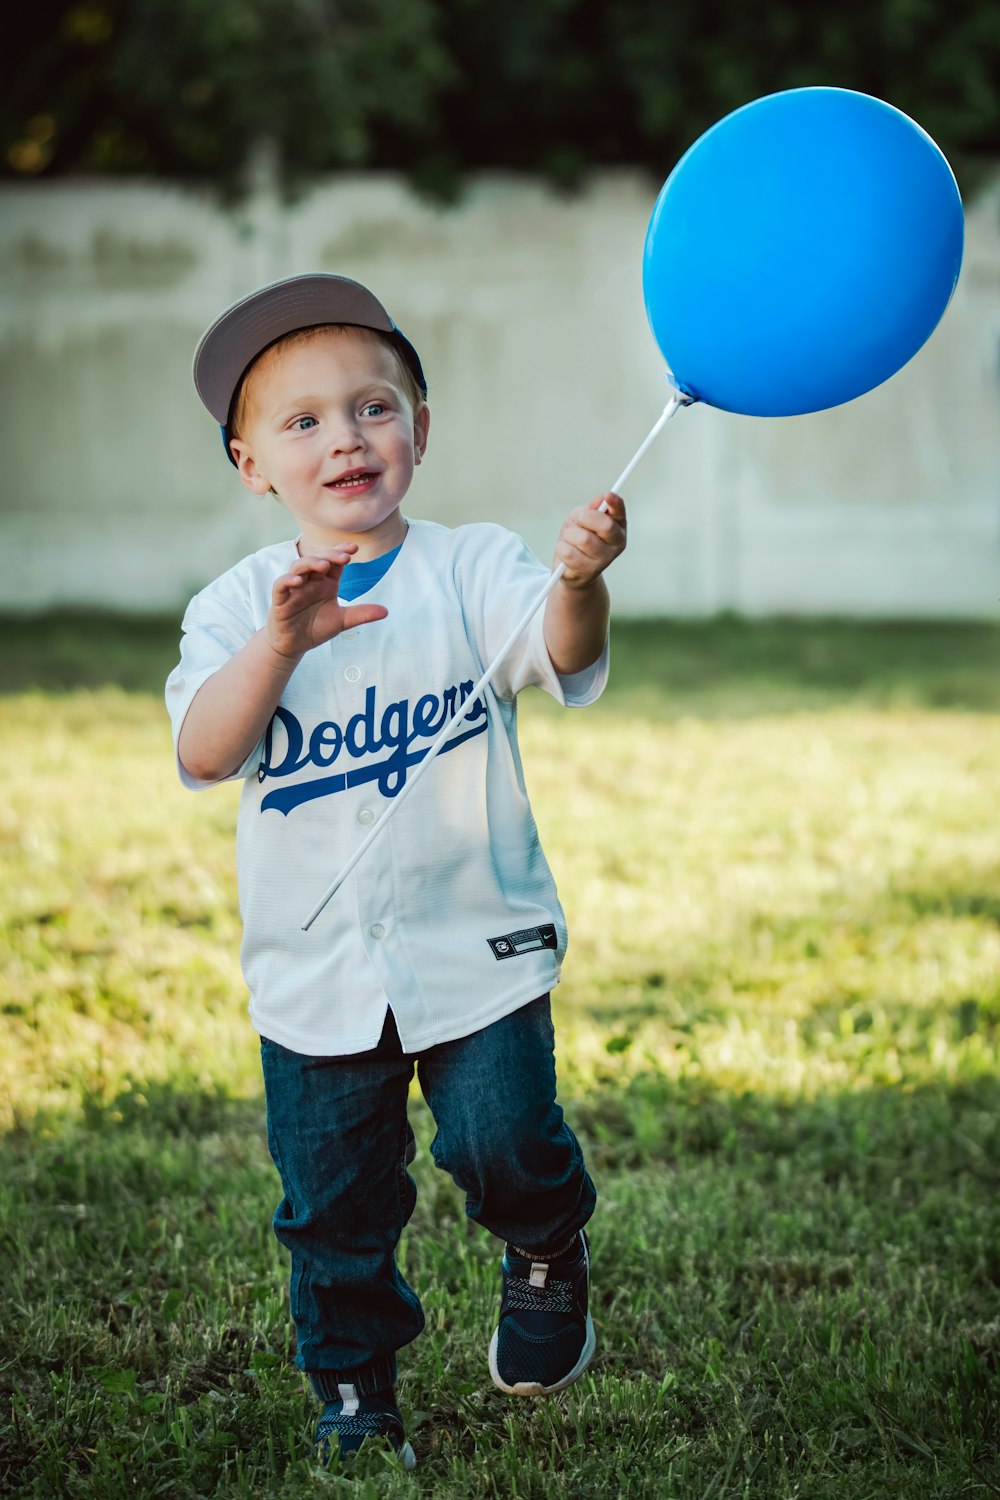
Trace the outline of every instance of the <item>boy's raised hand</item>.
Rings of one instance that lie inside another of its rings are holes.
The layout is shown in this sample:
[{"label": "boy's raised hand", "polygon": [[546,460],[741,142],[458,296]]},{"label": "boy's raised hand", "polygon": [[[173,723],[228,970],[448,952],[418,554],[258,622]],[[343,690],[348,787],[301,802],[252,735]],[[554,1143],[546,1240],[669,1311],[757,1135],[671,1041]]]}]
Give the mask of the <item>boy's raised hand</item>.
[{"label": "boy's raised hand", "polygon": [[271,648],[281,656],[296,658],[348,629],[386,617],[388,612],[383,606],[374,604],[340,605],[338,598],[338,590],[343,570],[357,550],[357,544],[347,543],[323,555],[314,555],[301,558],[290,571],[275,582],[265,632]]},{"label": "boy's raised hand", "polygon": [[624,550],[626,543],[626,518],[624,502],[616,493],[609,492],[596,498],[587,506],[574,509],[563,524],[556,545],[554,562],[564,565],[563,581],[572,588],[585,588],[592,584],[614,559]]}]

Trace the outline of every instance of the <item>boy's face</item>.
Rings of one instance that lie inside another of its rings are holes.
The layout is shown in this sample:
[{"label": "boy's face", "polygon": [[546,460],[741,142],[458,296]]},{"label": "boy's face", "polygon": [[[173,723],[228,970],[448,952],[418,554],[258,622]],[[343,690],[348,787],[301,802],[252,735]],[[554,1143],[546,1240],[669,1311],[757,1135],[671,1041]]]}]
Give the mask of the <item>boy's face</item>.
[{"label": "boy's face", "polygon": [[426,446],[430,413],[424,404],[415,413],[401,383],[392,353],[379,339],[352,328],[320,331],[310,342],[267,351],[253,369],[249,420],[244,435],[231,443],[243,483],[260,495],[273,488],[300,524],[302,554],[319,552],[347,541],[358,542],[358,559],[377,556],[400,543],[406,531],[399,507]]}]

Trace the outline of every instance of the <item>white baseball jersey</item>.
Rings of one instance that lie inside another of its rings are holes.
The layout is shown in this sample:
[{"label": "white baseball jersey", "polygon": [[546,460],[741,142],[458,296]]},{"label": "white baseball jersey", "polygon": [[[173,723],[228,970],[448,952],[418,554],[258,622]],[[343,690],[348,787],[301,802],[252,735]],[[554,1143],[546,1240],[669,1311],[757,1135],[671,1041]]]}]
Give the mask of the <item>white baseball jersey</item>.
[{"label": "white baseball jersey", "polygon": [[[244,778],[237,833],[237,865],[243,930],[242,965],[250,993],[250,1016],[258,1031],[299,1053],[348,1056],[376,1045],[390,1004],[404,1049],[411,1053],[479,1030],[556,985],[567,941],[564,917],[529,805],[516,736],[516,696],[533,683],[568,705],[583,706],[600,696],[608,676],[608,651],[586,672],[560,679],[545,649],[541,608],[483,695],[307,933],[301,929],[318,900],[503,644],[548,574],[519,537],[494,524],[450,528],[412,520],[398,557],[364,600],[386,605],[388,618],[343,633],[304,656],[288,683],[265,737],[234,775]],[[295,540],[248,556],[195,597],[184,616],[180,663],[168,679],[166,695],[175,741],[198,688],[265,624],[274,583],[298,558]],[[179,767],[185,785],[208,786]]]}]

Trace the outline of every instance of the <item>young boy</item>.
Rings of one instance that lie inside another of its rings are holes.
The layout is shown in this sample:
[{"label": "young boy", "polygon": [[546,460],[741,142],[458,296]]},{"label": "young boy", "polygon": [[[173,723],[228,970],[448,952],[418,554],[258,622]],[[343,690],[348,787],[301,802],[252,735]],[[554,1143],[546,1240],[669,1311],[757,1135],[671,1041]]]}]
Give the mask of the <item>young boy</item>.
[{"label": "young boy", "polygon": [[[226,310],[206,332],[195,355],[194,380],[244,484],[258,495],[275,492],[297,522],[298,537],[247,557],[196,596],[185,614],[181,659],[166,685],[181,778],[192,789],[243,777],[236,854],[251,1018],[260,1034],[270,1149],[283,1186],[274,1232],[291,1253],[291,1310],[298,1336],[297,1360],[325,1407],[315,1434],[322,1455],[353,1452],[367,1435],[386,1435],[408,1468],[414,1461],[395,1399],[396,1355],[424,1326],[419,1299],[397,1270],[394,1251],[416,1201],[406,1095],[415,1068],[437,1126],[431,1154],[466,1193],[466,1214],[505,1242],[500,1313],[488,1354],[492,1381],[510,1395],[556,1392],[581,1376],[594,1354],[586,1225],[597,1200],[580,1148],[557,1103],[550,999],[567,941],[563,915],[529,807],[516,739],[516,694],[532,682],[571,706],[593,702],[606,683],[609,604],[601,573],[625,545],[625,507],[614,494],[570,514],[554,549],[566,572],[441,755],[307,933],[301,926],[328,884],[481,675],[548,575],[518,537],[492,523],[447,528],[404,517],[400,508],[428,441],[427,383],[416,352],[369,290],[337,275],[305,275],[267,285]],[[530,456],[511,448],[511,483],[530,477]]]}]

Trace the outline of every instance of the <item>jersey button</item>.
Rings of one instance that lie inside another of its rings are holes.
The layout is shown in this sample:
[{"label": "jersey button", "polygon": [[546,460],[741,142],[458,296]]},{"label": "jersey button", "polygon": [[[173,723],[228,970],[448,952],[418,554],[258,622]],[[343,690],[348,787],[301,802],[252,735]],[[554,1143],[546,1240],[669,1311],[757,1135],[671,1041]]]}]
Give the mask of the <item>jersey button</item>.
[{"label": "jersey button", "polygon": [[385,934],[385,927],[380,923],[376,922],[369,927],[370,935],[376,939],[381,939]]},{"label": "jersey button", "polygon": [[344,674],[346,680],[351,683],[356,683],[360,680],[362,675],[361,668],[356,665],[350,665],[345,669]]},{"label": "jersey button", "polygon": [[363,824],[371,824],[374,820],[375,815],[373,810],[369,807],[363,807],[358,814],[358,821]]}]

